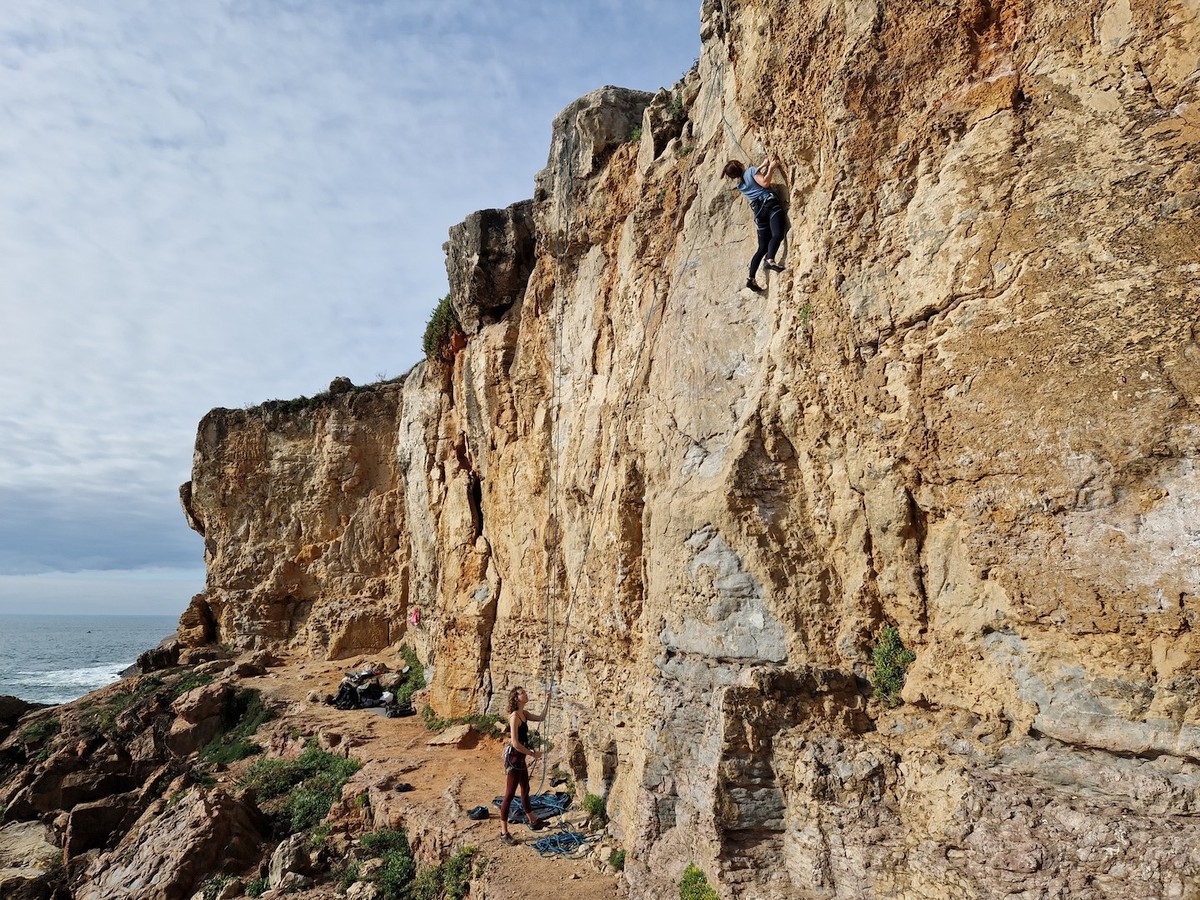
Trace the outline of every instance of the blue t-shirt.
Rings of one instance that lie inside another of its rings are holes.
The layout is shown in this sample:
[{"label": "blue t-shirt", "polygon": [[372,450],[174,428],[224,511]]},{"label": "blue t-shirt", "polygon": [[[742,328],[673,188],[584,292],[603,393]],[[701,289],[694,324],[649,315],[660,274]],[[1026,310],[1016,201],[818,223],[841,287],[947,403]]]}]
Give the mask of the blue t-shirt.
[{"label": "blue t-shirt", "polygon": [[770,190],[759,185],[754,176],[759,171],[758,167],[751,167],[745,170],[741,183],[737,187],[747,198],[752,203],[772,193]]}]

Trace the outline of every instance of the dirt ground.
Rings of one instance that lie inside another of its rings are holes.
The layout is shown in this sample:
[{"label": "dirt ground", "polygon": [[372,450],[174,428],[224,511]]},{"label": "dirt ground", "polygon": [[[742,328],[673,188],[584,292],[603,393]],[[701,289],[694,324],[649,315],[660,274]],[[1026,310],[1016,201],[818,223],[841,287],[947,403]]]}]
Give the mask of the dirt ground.
[{"label": "dirt ground", "polygon": [[[485,874],[472,890],[472,900],[526,900],[529,896],[571,897],[575,900],[610,900],[624,896],[619,877],[606,863],[613,844],[597,839],[583,858],[541,857],[530,843],[556,830],[551,827],[536,834],[523,825],[509,826],[521,845],[507,846],[500,842],[499,817],[492,800],[503,793],[502,740],[475,735],[462,747],[429,745],[438,736],[427,730],[419,716],[388,720],[368,710],[343,711],[305,699],[312,690],[324,695],[335,693],[343,674],[381,662],[394,672],[405,665],[400,657],[385,653],[333,661],[291,659],[260,677],[242,680],[245,686],[260,690],[266,698],[287,703],[284,713],[268,726],[274,734],[320,735],[365,764],[345,793],[364,791],[370,796],[375,827],[383,823],[406,828],[418,859],[470,845],[478,847],[487,859]],[[586,818],[576,799],[571,810],[552,821],[586,833]],[[468,819],[465,812],[478,804],[488,807],[492,817],[481,822]],[[542,777],[540,767],[531,774],[532,790],[536,792]],[[395,785],[404,781],[413,789],[397,793]],[[551,768],[557,761],[553,751],[549,761]]]}]

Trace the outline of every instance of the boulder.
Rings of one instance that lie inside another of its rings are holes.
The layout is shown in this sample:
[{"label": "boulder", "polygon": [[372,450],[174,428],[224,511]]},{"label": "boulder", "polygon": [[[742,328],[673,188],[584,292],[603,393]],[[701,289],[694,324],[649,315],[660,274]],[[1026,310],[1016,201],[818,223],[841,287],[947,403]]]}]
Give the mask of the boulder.
[{"label": "boulder", "polygon": [[450,228],[449,240],[444,246],[452,305],[463,329],[468,335],[477,333],[481,325],[496,321],[500,314],[523,296],[534,262],[533,201],[523,201],[502,209],[490,209],[473,212],[464,221]]},{"label": "boulder", "polygon": [[0,828],[0,896],[6,900],[45,900],[51,896],[54,881],[62,861],[62,851],[50,842],[51,835],[49,827],[37,822],[14,822]]},{"label": "boulder", "polygon": [[239,871],[258,860],[265,825],[261,813],[249,804],[218,789],[210,792],[191,788],[184,795],[159,798],[141,817],[113,850],[99,855],[88,864],[75,891],[74,900],[182,900],[191,896],[211,875]]},{"label": "boulder", "polygon": [[96,801],[77,804],[69,812],[64,838],[64,850],[68,857],[74,857],[88,850],[105,848],[114,836],[124,832],[137,815],[137,792],[112,795]]},{"label": "boulder", "polygon": [[189,754],[211,741],[220,731],[224,704],[232,689],[227,683],[214,682],[196,688],[181,695],[173,704],[176,717],[167,736],[167,745],[173,753],[183,756]]},{"label": "boulder", "polygon": [[308,838],[302,834],[295,834],[283,841],[274,851],[271,858],[268,879],[272,889],[284,887],[287,877],[293,875],[307,875],[312,869]]},{"label": "boulder", "polygon": [[145,651],[138,656],[135,668],[135,672],[144,674],[150,672],[174,667],[178,665],[181,648],[181,644],[177,635],[171,635],[165,639],[156,647]]},{"label": "boulder", "polygon": [[460,724],[448,728],[427,742],[428,746],[448,746],[458,748],[468,747],[473,743],[477,735],[472,725],[468,724]]}]

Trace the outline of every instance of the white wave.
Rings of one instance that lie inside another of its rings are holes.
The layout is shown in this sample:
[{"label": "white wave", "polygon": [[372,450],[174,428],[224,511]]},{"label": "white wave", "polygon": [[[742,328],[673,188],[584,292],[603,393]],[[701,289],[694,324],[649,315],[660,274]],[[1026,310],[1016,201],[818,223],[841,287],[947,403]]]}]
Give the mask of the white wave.
[{"label": "white wave", "polygon": [[30,671],[20,671],[0,679],[0,694],[12,693],[29,701],[58,704],[72,701],[120,679],[120,673],[133,663],[113,662],[78,668],[36,672]]}]

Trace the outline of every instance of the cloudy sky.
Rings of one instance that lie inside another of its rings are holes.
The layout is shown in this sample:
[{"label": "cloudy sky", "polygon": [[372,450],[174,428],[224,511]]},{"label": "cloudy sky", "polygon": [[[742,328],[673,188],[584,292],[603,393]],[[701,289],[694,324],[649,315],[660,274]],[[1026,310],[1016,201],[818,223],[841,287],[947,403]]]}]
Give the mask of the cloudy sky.
[{"label": "cloudy sky", "polygon": [[651,90],[674,83],[698,55],[699,0],[72,0],[4,0],[0,13],[0,612],[158,612],[175,615],[202,586],[202,545],[178,510],[177,486],[188,479],[196,423],[208,409],[318,393],[340,374],[360,384],[405,373],[418,359],[425,320],[447,285],[441,248],[449,227],[473,211],[532,197],[534,173],[546,163],[552,117],[576,97],[606,83]]}]

